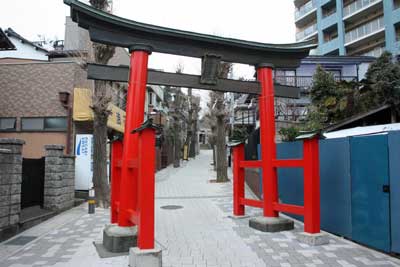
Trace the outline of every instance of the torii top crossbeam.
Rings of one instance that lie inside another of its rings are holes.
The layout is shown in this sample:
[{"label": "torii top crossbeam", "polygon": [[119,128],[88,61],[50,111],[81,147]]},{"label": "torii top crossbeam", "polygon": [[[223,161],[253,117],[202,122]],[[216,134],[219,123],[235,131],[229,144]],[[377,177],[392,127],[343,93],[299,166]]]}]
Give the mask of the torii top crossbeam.
[{"label": "torii top crossbeam", "polygon": [[150,45],[153,52],[157,52],[185,56],[200,58],[206,55],[215,55],[219,57],[221,61],[254,65],[262,63],[268,63],[278,67],[296,67],[300,64],[300,60],[308,55],[310,49],[316,46],[312,41],[289,44],[271,44],[234,39],[174,29],[142,23],[120,17],[104,12],[75,0],[64,0],[64,3],[71,7],[71,14],[72,20],[78,23],[80,27],[88,29],[92,41],[111,45],[129,48],[133,45],[142,44]]}]

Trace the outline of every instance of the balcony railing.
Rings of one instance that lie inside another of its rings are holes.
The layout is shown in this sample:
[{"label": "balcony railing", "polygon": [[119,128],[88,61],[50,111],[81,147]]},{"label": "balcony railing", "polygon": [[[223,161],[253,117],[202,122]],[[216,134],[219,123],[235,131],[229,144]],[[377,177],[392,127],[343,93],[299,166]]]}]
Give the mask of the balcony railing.
[{"label": "balcony railing", "polygon": [[[310,89],[313,83],[313,77],[311,76],[276,76],[275,78],[275,82],[282,85],[293,86],[298,87],[304,89]],[[335,81],[348,81],[348,82],[357,80],[357,76],[334,76]]]},{"label": "balcony railing", "polygon": [[343,8],[343,16],[345,17],[355,13],[364,8],[376,2],[381,1],[379,0],[358,0],[356,1],[351,3]]},{"label": "balcony railing", "polygon": [[297,9],[296,8],[295,14],[295,18],[296,20],[308,13],[312,10],[316,8],[315,1],[313,0],[306,3],[306,4]]},{"label": "balcony railing", "polygon": [[384,52],[386,48],[384,47],[377,47],[369,51],[362,54],[362,56],[367,56],[378,57]]},{"label": "balcony railing", "polygon": [[296,34],[296,40],[301,40],[314,33],[317,31],[317,24],[314,24],[310,26],[304,29],[304,30],[297,33]]},{"label": "balcony railing", "polygon": [[346,44],[362,38],[375,32],[377,32],[383,29],[384,29],[385,25],[384,24],[384,20],[383,16],[377,19],[373,20],[354,29],[350,31],[345,34],[345,42]]}]

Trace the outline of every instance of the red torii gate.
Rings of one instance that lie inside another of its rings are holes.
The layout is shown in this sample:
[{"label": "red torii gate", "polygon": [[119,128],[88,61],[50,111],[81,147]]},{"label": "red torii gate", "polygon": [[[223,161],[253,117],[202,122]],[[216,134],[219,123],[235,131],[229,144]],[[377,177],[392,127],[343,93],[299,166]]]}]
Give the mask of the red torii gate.
[{"label": "red torii gate", "polygon": [[[100,11],[75,0],[64,0],[71,8],[71,17],[82,27],[88,29],[92,41],[129,48],[131,54],[124,140],[113,142],[112,149],[111,174],[112,178],[111,209],[111,222],[121,227],[138,226],[137,248],[144,249],[154,249],[154,189],[155,185],[154,170],[155,149],[150,149],[155,147],[155,131],[150,123],[143,124],[146,83],[154,83],[187,87],[259,94],[261,150],[261,159],[257,161],[244,161],[244,144],[234,147],[234,215],[239,216],[244,215],[245,205],[263,208],[263,215],[268,218],[278,218],[280,212],[304,215],[305,232],[311,234],[320,233],[319,161],[317,136],[304,141],[304,159],[295,159],[277,160],[276,155],[275,132],[273,67],[296,67],[315,45],[310,43],[302,43],[283,45],[274,45],[213,36],[165,28],[131,21]],[[148,58],[152,51],[194,57],[203,58],[202,76],[148,72]],[[277,170],[281,167],[304,167],[304,207],[280,203],[278,199]],[[242,82],[225,79],[218,81],[217,72],[221,60],[252,65],[256,66],[258,82]],[[262,168],[264,201],[245,199],[244,194],[244,168]],[[116,81],[127,80],[121,70],[98,66],[90,66],[88,78]],[[149,82],[148,73],[152,75]]]}]

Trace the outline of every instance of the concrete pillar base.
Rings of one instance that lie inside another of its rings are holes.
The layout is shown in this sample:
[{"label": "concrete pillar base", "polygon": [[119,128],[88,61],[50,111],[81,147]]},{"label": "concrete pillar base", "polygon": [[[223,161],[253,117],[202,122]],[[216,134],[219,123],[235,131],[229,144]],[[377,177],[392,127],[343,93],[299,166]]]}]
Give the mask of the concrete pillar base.
[{"label": "concrete pillar base", "polygon": [[249,221],[249,225],[250,227],[258,230],[264,232],[277,232],[290,230],[294,229],[294,222],[291,220],[286,218],[276,217],[265,217],[261,216],[259,217],[251,218]]},{"label": "concrete pillar base", "polygon": [[146,249],[142,250],[137,247],[136,247],[129,249],[129,266],[132,267],[162,267],[162,250],[160,249]]},{"label": "concrete pillar base", "polygon": [[297,239],[299,242],[307,244],[311,246],[315,246],[324,245],[329,243],[329,240],[327,235],[323,233],[310,234],[310,233],[303,232],[298,234]]},{"label": "concrete pillar base", "polygon": [[128,252],[131,247],[135,247],[137,244],[137,226],[127,227],[121,227],[115,224],[109,224],[111,225],[106,225],[103,231],[103,246],[107,251],[115,253]]}]

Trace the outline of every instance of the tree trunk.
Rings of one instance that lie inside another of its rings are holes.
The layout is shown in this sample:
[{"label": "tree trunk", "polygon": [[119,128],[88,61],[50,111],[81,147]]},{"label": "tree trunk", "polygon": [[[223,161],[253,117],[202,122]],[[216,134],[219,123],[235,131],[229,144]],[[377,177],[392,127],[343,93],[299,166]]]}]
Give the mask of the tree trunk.
[{"label": "tree trunk", "polygon": [[216,159],[215,146],[214,144],[210,144],[212,152],[212,162],[210,163],[213,167],[213,170],[216,171]]},{"label": "tree trunk", "polygon": [[[95,84],[93,96],[93,104],[92,108],[94,113],[93,132],[94,145],[93,150],[93,175],[92,179],[94,186],[97,205],[104,208],[108,208],[110,203],[110,188],[107,176],[107,122],[110,111],[107,109],[111,98],[107,96],[107,83],[104,81],[95,81]],[[97,43],[93,43],[94,59],[96,63],[105,64],[112,58],[115,52],[115,47]],[[103,11],[109,12],[109,2],[106,0],[89,0],[90,4],[94,7]]]},{"label": "tree trunk", "polygon": [[191,152],[192,137],[193,131],[193,109],[192,92],[192,88],[189,88],[188,91],[188,95],[189,103],[190,103],[188,112],[187,129],[187,135],[185,144],[187,145],[188,153],[188,157],[190,157],[194,158],[195,154],[194,156]]},{"label": "tree trunk", "polygon": [[193,124],[193,131],[190,145],[189,152],[189,157],[194,158],[195,158],[198,153],[197,149],[198,145],[198,141],[196,121],[194,121]]},{"label": "tree trunk", "polygon": [[107,108],[110,101],[106,94],[106,82],[102,81],[95,81],[95,90],[93,96],[93,106],[92,108],[94,113],[93,132],[93,179],[92,179],[95,191],[96,201],[97,206],[105,208],[108,208],[110,203],[110,188],[107,176],[107,121],[110,113]]},{"label": "tree trunk", "polygon": [[180,128],[178,123],[176,123],[176,120],[178,119],[173,119],[175,120],[174,127],[174,158],[173,167],[176,168],[180,167],[181,151],[181,146],[180,137],[179,132],[180,134]]},{"label": "tree trunk", "polygon": [[225,124],[224,120],[224,116],[218,116],[217,119],[218,119],[217,128],[216,144],[217,148],[216,154],[217,162],[217,182],[225,182],[229,180],[227,174],[226,141]]},{"label": "tree trunk", "polygon": [[391,123],[396,123],[397,119],[397,113],[395,107],[392,106],[390,110],[391,112]]}]

